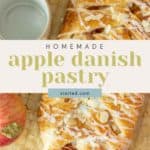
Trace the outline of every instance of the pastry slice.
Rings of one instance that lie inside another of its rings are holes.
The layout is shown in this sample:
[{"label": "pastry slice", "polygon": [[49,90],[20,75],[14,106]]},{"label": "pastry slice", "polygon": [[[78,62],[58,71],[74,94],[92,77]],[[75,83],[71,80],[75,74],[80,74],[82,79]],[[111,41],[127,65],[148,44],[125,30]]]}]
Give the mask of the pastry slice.
[{"label": "pastry slice", "polygon": [[71,0],[69,4],[64,22],[63,26],[62,27],[61,32],[58,37],[60,39],[70,39],[99,40],[116,40],[130,39],[139,40],[150,39],[150,1],[148,0]]},{"label": "pastry slice", "polygon": [[94,99],[89,98],[85,99],[57,98],[50,98],[45,94],[42,98],[40,107],[39,116],[39,125],[42,139],[44,147],[43,150],[127,150],[131,143],[139,117],[140,111],[144,103],[143,96],[139,94],[106,94],[100,98]]}]

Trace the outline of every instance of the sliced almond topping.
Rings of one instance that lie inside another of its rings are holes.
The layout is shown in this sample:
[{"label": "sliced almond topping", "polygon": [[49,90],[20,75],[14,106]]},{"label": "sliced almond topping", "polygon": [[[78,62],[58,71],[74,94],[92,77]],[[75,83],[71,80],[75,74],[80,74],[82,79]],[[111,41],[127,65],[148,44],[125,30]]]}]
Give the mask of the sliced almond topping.
[{"label": "sliced almond topping", "polygon": [[117,125],[113,122],[112,123],[111,121],[110,126],[113,132],[117,135],[121,133],[121,131]]},{"label": "sliced almond topping", "polygon": [[70,121],[69,119],[67,124],[70,126],[76,126],[77,124],[77,119],[75,118],[70,118]]},{"label": "sliced almond topping", "polygon": [[99,123],[106,124],[107,124],[110,118],[110,115],[108,111],[104,110],[102,111],[96,115],[97,119],[101,122]]},{"label": "sliced almond topping", "polygon": [[144,28],[145,32],[150,32],[150,21],[144,21],[146,20],[142,21],[142,24]]}]

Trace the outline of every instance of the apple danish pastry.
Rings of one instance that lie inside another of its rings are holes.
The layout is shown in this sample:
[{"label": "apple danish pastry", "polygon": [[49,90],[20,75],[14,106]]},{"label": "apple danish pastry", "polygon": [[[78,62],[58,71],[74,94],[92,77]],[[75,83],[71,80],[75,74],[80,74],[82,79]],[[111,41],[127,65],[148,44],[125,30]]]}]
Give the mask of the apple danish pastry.
[{"label": "apple danish pastry", "polygon": [[39,114],[39,124],[41,133],[41,137],[43,141],[44,146],[44,150],[127,150],[131,142],[133,136],[134,130],[136,126],[139,115],[140,110],[143,105],[143,97],[139,94],[108,94],[104,95],[100,98],[95,99],[89,98],[80,99],[64,98],[48,98],[48,95],[44,94],[42,98],[41,103]]},{"label": "apple danish pastry", "polygon": [[93,40],[91,39],[100,40],[98,39],[105,40],[113,40],[132,39],[137,40],[150,39],[150,1],[148,0],[92,0],[71,0],[69,5],[61,32],[58,37],[60,39],[81,39],[88,40],[86,39]]}]

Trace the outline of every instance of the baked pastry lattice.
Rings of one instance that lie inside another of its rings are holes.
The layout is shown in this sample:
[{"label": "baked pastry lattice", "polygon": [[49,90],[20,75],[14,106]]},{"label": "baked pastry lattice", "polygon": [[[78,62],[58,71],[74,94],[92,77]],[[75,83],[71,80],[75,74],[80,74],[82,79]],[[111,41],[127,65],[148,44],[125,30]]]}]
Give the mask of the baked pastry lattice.
[{"label": "baked pastry lattice", "polygon": [[130,39],[139,40],[146,39],[150,39],[150,1],[148,0],[71,0],[68,8],[67,11],[63,26],[60,35],[57,37],[60,39],[81,39],[88,40],[86,39],[93,40],[100,40],[98,39],[105,40],[110,40],[117,39],[115,40]]},{"label": "baked pastry lattice", "polygon": [[44,144],[44,150],[124,150],[128,149],[132,139],[134,131],[139,115],[140,110],[143,105],[143,96],[139,94],[107,94],[100,98],[94,99],[82,99],[60,98],[48,98],[48,95],[44,94],[42,98],[39,114],[39,123],[41,134],[42,139]]}]

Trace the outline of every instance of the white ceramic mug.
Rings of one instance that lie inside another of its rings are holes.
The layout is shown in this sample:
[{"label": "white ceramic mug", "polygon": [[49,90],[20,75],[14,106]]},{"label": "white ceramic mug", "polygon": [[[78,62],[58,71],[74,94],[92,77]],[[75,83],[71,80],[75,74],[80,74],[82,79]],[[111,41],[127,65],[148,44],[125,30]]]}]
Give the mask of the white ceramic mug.
[{"label": "white ceramic mug", "polygon": [[47,0],[0,0],[0,39],[15,40],[25,40],[44,39],[42,38],[46,39],[50,31],[51,15],[50,8],[48,3]]}]

